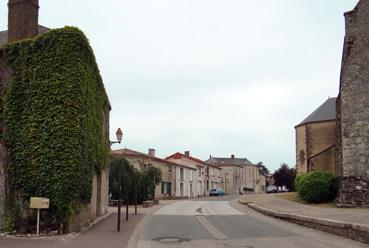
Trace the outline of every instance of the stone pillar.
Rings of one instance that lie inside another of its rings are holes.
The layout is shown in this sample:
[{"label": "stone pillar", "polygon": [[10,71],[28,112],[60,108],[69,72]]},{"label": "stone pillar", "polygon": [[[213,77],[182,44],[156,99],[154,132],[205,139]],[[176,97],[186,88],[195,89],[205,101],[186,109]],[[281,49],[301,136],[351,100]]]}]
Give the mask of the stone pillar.
[{"label": "stone pillar", "polygon": [[337,102],[338,105],[337,120],[341,120],[338,132],[340,136],[338,140],[339,150],[337,175],[340,175],[340,188],[338,200],[338,205],[345,207],[352,207],[356,206],[369,207],[369,96],[369,1],[365,0],[361,0],[354,10],[345,14],[346,24],[346,33],[343,53],[339,100]]},{"label": "stone pillar", "polygon": [[30,38],[38,35],[38,22],[39,0],[9,0],[8,5],[8,42],[13,42],[27,38]]}]

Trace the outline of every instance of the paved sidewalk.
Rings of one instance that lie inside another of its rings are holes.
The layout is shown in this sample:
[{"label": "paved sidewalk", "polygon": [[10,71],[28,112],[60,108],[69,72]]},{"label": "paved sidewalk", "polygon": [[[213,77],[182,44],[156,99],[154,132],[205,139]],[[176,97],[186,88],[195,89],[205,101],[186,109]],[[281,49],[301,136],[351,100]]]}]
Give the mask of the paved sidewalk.
[{"label": "paved sidewalk", "polygon": [[369,209],[349,208],[339,208],[319,207],[296,203],[294,202],[278,198],[276,194],[251,194],[249,195],[244,195],[241,199],[247,202],[252,202],[262,207],[272,210],[276,211],[308,216],[327,219],[331,219],[337,221],[348,222],[354,224],[369,224]]},{"label": "paved sidewalk", "polygon": [[362,242],[369,244],[369,209],[362,209],[354,208],[348,209],[329,207],[320,207],[297,203],[279,198],[278,198],[276,194],[251,194],[240,197],[239,203],[246,205],[251,208],[266,215],[312,228],[330,233],[347,238]]},{"label": "paved sidewalk", "polygon": [[51,247],[56,248],[108,248],[127,247],[129,240],[135,229],[145,216],[150,214],[169,203],[166,201],[161,201],[160,205],[157,205],[151,208],[143,208],[139,207],[137,216],[134,213],[134,207],[129,207],[129,220],[125,221],[125,208],[122,207],[121,212],[121,231],[117,233],[117,208],[110,208],[109,210],[112,214],[84,232],[76,235],[72,238],[55,238],[54,240],[46,239],[38,239],[24,238],[20,239],[8,238],[0,238],[0,248],[47,248]]}]

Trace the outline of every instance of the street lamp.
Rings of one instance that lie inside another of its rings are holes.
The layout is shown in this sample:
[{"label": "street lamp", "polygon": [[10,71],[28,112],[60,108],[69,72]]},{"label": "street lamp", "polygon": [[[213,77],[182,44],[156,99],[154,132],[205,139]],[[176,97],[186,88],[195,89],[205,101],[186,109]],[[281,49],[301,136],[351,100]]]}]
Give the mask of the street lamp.
[{"label": "street lamp", "polygon": [[119,127],[116,132],[116,135],[117,141],[110,141],[110,145],[118,143],[119,144],[120,144],[122,139],[123,133],[121,129]]}]

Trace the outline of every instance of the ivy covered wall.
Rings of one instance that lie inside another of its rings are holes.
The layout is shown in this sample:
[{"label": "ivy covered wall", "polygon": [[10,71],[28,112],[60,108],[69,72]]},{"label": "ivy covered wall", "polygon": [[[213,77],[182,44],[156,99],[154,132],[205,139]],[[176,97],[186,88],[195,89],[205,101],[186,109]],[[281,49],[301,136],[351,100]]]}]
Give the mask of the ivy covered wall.
[{"label": "ivy covered wall", "polygon": [[83,204],[89,203],[91,196],[93,176],[100,173],[107,163],[108,153],[108,138],[104,129],[107,125],[104,121],[104,111],[111,108],[108,100],[93,52],[86,37],[78,28],[67,27],[60,29],[55,29],[34,38],[20,42],[8,44],[2,48],[6,60],[12,71],[11,81],[6,91],[2,116],[5,126],[3,137],[9,152],[9,172],[11,191],[21,199],[26,208],[31,196],[50,197],[49,222],[58,224],[66,231],[72,214]]}]

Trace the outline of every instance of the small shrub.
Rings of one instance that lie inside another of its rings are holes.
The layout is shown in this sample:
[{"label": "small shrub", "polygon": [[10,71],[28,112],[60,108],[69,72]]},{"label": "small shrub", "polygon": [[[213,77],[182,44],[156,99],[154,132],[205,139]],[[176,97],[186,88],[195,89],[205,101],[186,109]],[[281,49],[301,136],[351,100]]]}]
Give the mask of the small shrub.
[{"label": "small shrub", "polygon": [[338,187],[338,182],[336,177],[332,174],[328,172],[321,172],[315,171],[317,172],[313,172],[299,175],[296,179],[296,189],[301,199],[307,202],[312,203],[319,203],[328,202],[334,200],[336,196]]}]

